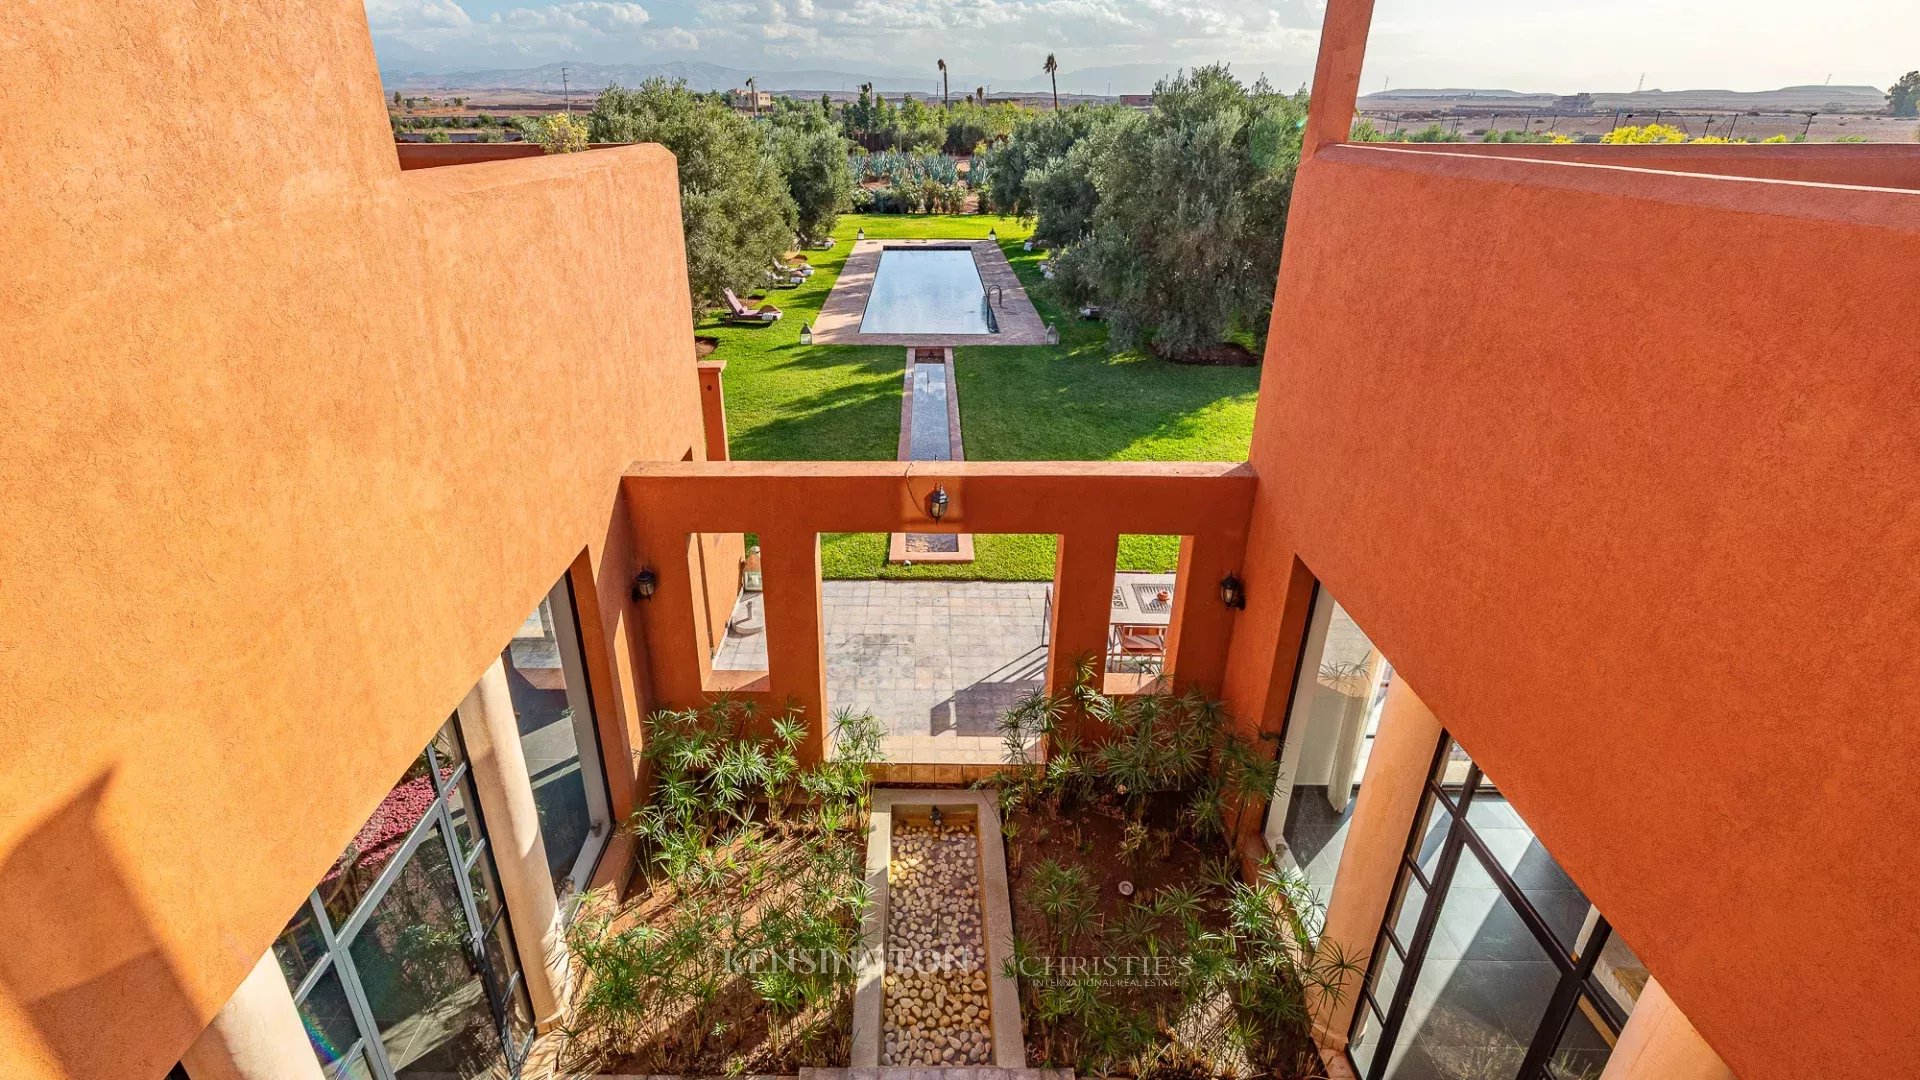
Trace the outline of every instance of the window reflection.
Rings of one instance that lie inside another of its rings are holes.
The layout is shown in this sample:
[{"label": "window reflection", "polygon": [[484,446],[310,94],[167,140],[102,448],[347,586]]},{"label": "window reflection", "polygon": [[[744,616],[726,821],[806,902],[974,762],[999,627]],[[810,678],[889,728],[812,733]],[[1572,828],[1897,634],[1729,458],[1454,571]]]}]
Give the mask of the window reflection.
[{"label": "window reflection", "polygon": [[[579,644],[570,589],[563,578],[522,625],[502,655],[529,774],[532,780],[543,840],[557,892],[567,893],[576,868],[605,814],[604,784],[600,777],[590,702],[579,658]],[[583,759],[583,744],[593,756]]]},{"label": "window reflection", "polygon": [[503,1049],[481,981],[466,951],[470,930],[440,827],[436,824],[380,901],[349,949],[388,1058],[398,1077],[477,1076],[498,1065]]},{"label": "window reflection", "polygon": [[336,930],[342,927],[362,898],[372,889],[383,869],[390,863],[435,801],[436,794],[426,755],[422,754],[396,783],[318,885],[326,911]]}]

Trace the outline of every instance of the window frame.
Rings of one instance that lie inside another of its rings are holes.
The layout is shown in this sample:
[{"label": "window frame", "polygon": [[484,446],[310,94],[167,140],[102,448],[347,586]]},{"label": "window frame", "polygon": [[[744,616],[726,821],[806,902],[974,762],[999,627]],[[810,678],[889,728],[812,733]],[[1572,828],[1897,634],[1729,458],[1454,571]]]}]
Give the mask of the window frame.
[{"label": "window frame", "polygon": [[[1444,904],[1462,857],[1474,857],[1560,974],[1514,1080],[1554,1080],[1546,1067],[1574,1012],[1585,1004],[1589,1021],[1617,1038],[1627,1013],[1600,985],[1593,970],[1612,932],[1611,924],[1597,912],[1577,952],[1562,944],[1535,905],[1478,834],[1467,816],[1486,776],[1469,757],[1463,778],[1450,783],[1449,773],[1457,771],[1456,741],[1442,732],[1418,803],[1364,977],[1356,990],[1358,1001],[1348,1032],[1348,1060],[1362,1080],[1381,1080],[1387,1073]],[[1398,910],[1411,881],[1425,890],[1421,910],[1409,942],[1401,942],[1394,928],[1404,914]],[[1446,815],[1446,832],[1431,876],[1419,866],[1421,846],[1434,827],[1437,814]],[[1387,950],[1401,963],[1391,997],[1383,1008],[1374,993]],[[1372,1058],[1363,1069],[1350,1049],[1370,1015],[1377,1027],[1370,1044]]]}]

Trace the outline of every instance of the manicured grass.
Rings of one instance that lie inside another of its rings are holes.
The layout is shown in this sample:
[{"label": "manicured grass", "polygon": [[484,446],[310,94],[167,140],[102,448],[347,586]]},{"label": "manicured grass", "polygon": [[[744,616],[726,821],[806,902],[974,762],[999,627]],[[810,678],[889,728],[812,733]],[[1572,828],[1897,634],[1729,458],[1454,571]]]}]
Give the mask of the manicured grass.
[{"label": "manicured grass", "polygon": [[[767,299],[786,313],[773,327],[736,327],[708,319],[696,331],[721,340],[713,358],[726,360],[725,387],[732,457],[764,460],[888,460],[897,451],[903,348],[798,345],[800,325],[816,317],[862,226],[869,237],[983,239],[991,227],[1043,318],[1062,329],[1060,346],[973,346],[956,349],[955,365],[964,446],[970,460],[1245,460],[1250,442],[1258,369],[1182,366],[1131,353],[1110,353],[1105,325],[1064,314],[1037,270],[1042,253],[1021,250],[1031,226],[1011,218],[988,216],[849,215],[839,220],[835,249],[808,253],[817,273],[799,288],[772,290]],[[838,534],[823,537],[823,571],[827,578],[918,578],[1046,580],[1054,570],[1054,537],[976,535],[974,563],[904,567],[886,564],[884,535]],[[1177,551],[1176,537],[1122,537],[1119,562],[1123,569],[1171,571]]]}]

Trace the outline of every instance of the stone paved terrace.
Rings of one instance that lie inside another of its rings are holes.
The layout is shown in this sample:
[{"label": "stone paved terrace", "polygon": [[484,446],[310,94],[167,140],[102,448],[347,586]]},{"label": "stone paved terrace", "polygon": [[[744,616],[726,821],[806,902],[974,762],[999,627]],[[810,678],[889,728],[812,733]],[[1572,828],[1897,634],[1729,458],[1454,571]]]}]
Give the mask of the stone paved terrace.
[{"label": "stone paved terrace", "polygon": [[[873,712],[889,732],[884,751],[891,762],[993,764],[1004,759],[997,721],[1010,706],[1045,683],[1046,646],[1043,642],[1046,583],[827,581],[823,589],[829,708]],[[746,594],[732,621],[746,632],[731,631],[715,662],[720,670],[763,670],[767,663],[760,594]]]}]

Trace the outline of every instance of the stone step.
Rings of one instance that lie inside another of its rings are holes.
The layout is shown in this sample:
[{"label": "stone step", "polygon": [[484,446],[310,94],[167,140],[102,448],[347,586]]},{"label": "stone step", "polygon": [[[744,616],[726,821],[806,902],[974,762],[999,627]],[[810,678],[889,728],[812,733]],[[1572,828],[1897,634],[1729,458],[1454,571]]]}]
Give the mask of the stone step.
[{"label": "stone step", "polygon": [[944,1067],[863,1067],[841,1068],[800,1068],[797,1080],[1074,1080],[1074,1072],[1070,1069],[1013,1068],[991,1066],[948,1066]]}]

